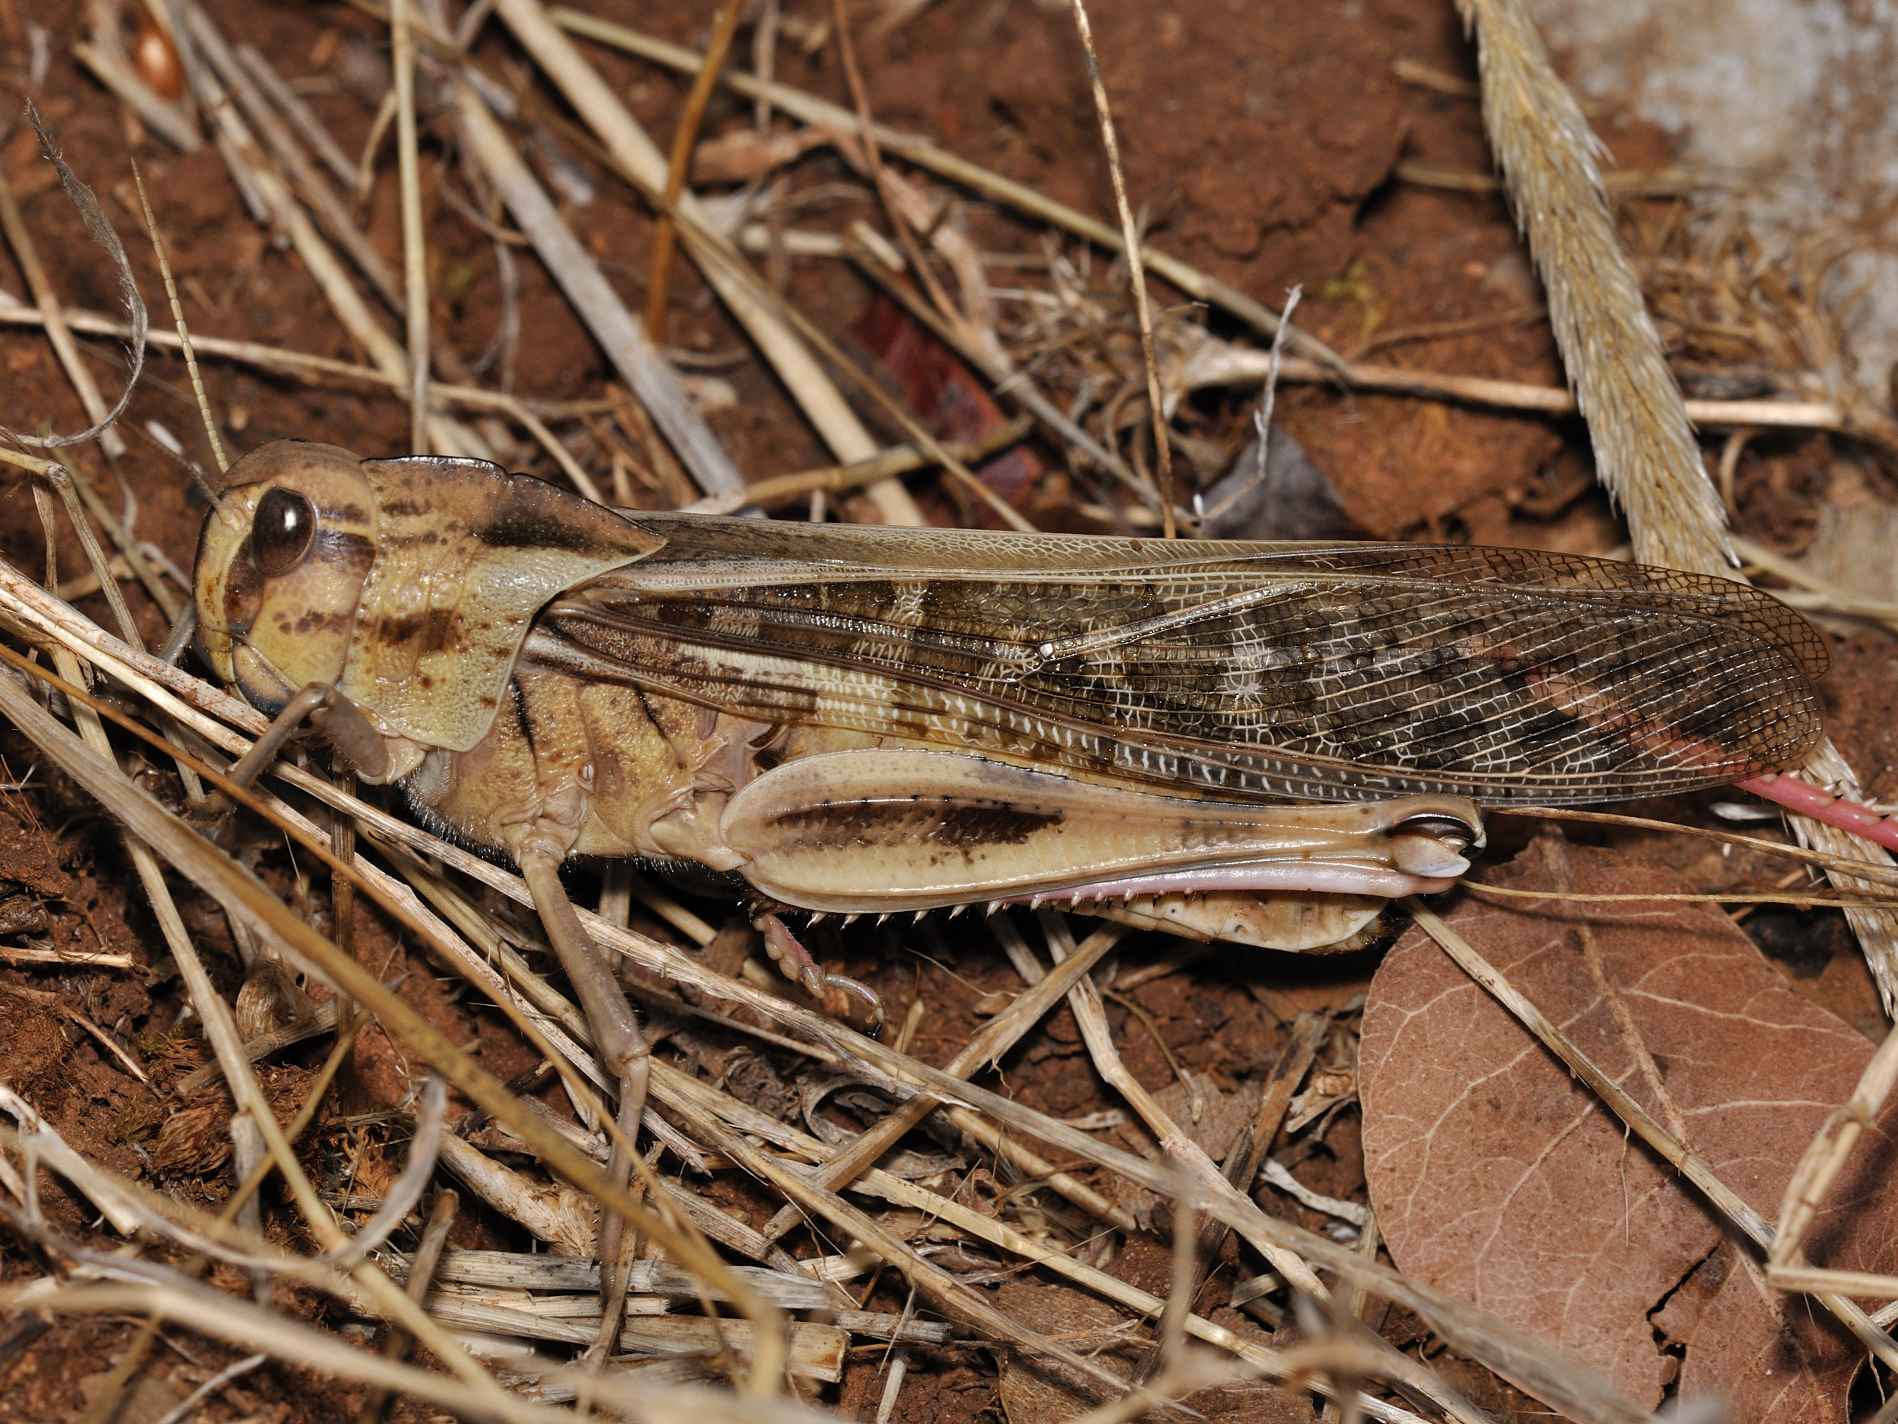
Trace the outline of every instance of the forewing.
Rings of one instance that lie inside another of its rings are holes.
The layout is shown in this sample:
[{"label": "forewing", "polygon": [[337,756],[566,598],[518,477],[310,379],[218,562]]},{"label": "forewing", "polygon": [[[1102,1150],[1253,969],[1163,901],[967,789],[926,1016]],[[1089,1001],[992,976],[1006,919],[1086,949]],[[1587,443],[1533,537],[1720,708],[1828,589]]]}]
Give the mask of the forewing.
[{"label": "forewing", "polygon": [[659,555],[572,591],[545,610],[526,655],[769,722],[813,722],[1228,797],[1352,800],[1413,793],[1462,794],[1490,804],[1608,801],[1717,784],[1795,763],[1820,731],[1812,677],[1824,669],[1823,644],[1798,615],[1744,585],[1702,576],[1534,551],[1394,545],[1282,545],[849,529],[641,515],[668,543]]}]

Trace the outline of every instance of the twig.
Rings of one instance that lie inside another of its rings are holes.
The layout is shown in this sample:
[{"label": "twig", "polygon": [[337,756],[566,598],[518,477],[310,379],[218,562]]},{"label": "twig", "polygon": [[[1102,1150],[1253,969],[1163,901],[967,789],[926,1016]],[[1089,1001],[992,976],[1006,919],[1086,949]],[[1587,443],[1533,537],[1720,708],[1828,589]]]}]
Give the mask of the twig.
[{"label": "twig", "polygon": [[623,379],[634,390],[704,492],[715,495],[740,491],[745,481],[706,424],[671,368],[564,222],[476,91],[468,84],[458,84],[454,99],[463,137],[552,274]]},{"label": "twig", "polygon": [[[926,169],[1049,222],[1105,249],[1124,253],[1122,236],[1108,225],[1058,203],[1026,185],[1006,179],[917,136],[878,125],[876,139],[886,149]],[[1150,247],[1142,247],[1145,266],[1188,295],[1218,307],[1269,336],[1277,330],[1278,316],[1245,294],[1189,264]],[[554,7],[547,16],[560,27],[683,73],[696,72],[703,58],[691,50],[663,42],[625,26],[567,7]],[[808,124],[841,132],[851,131],[856,121],[848,110],[786,85],[766,82],[727,68],[720,80],[748,98],[767,100]],[[1293,342],[1311,358],[1330,365],[1338,356],[1305,333],[1296,333]]]},{"label": "twig", "polygon": [[[710,236],[701,209],[690,193],[684,193],[675,216],[688,251],[700,262],[707,280],[797,398],[805,414],[839,460],[851,462],[873,456],[878,445],[772,304],[772,294],[729,245]],[[652,194],[664,190],[666,162],[615,93],[536,0],[497,0],[497,12],[597,135],[621,170]],[[917,526],[926,522],[911,496],[895,482],[884,482],[867,491],[885,522]],[[694,56],[693,69],[702,64],[702,56]]]},{"label": "twig", "polygon": [[665,342],[666,308],[672,254],[676,237],[672,214],[678,207],[684,188],[693,148],[711,95],[733,39],[743,7],[743,0],[725,0],[718,12],[703,63],[692,84],[678,121],[669,155],[662,207],[658,213],[648,276],[648,301],[645,317],[646,329],[654,342]]},{"label": "twig", "polygon": [[[314,1012],[303,1021],[268,1030],[243,1042],[242,1049],[247,1059],[254,1063],[282,1049],[334,1031],[338,1026],[340,1017],[338,1001],[332,999],[317,1006]],[[220,1070],[214,1061],[192,1071],[176,1081],[174,1090],[179,1099],[189,1099],[217,1080]]]},{"label": "twig", "polygon": [[137,962],[131,954],[104,951],[68,950],[46,947],[0,946],[0,961],[27,966],[54,966],[84,969],[130,969],[136,967]]},{"label": "twig", "polygon": [[182,1424],[207,1400],[230,1383],[266,1363],[269,1356],[262,1353],[255,1353],[241,1358],[217,1373],[173,1408],[157,1419],[153,1424]]},{"label": "twig", "polygon": [[1295,285],[1288,293],[1279,331],[1274,335],[1269,351],[1259,410],[1254,413],[1255,449],[1254,472],[1250,480],[1239,482],[1228,496],[1209,510],[1200,510],[1201,528],[1216,527],[1230,510],[1267,479],[1271,451],[1270,442],[1277,388],[1282,374],[1284,340],[1292,328],[1292,318],[1302,295],[1302,289]]}]

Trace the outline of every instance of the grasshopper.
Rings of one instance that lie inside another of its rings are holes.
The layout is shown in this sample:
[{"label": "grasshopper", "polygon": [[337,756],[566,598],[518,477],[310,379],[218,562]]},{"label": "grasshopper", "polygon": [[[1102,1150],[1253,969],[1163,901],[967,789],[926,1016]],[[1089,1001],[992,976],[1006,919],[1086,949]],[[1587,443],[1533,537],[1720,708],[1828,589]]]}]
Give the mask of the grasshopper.
[{"label": "grasshopper", "polygon": [[749,895],[759,908],[854,915],[1058,899],[1180,933],[1300,951],[1354,942],[1390,897],[1451,886],[1483,843],[1482,806],[1589,802],[1684,791],[1795,765],[1821,732],[1814,680],[1827,665],[1823,642],[1799,615],[1739,582],[1560,553],[1371,543],[1285,544],[841,527],[612,510],[480,461],[427,457],[366,460],[330,444],[274,443],[235,465],[203,528],[194,575],[198,649],[209,666],[277,721],[248,761],[256,768],[310,714],[365,781],[398,783],[427,823],[518,864],[619,1091],[628,1139],[643,1106],[647,1050],[619,983],[586,937],[558,876],[567,857],[630,857]]}]

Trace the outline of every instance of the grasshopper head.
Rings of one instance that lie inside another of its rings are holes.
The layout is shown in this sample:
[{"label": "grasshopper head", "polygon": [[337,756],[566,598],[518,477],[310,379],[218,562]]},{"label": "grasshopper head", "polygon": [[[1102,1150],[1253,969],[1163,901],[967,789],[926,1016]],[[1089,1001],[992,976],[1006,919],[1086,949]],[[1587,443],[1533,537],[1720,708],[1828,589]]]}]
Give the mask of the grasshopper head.
[{"label": "grasshopper head", "polygon": [[259,709],[273,714],[296,691],[314,682],[330,688],[360,709],[382,736],[407,742],[415,759],[425,747],[466,752],[486,736],[533,618],[548,601],[577,583],[646,556],[663,542],[605,508],[486,462],[434,456],[365,461],[338,446],[282,441],[245,456],[230,472],[231,484],[203,527],[195,576],[199,648],[206,661]]},{"label": "grasshopper head", "polygon": [[283,441],[265,447],[239,461],[201,533],[194,577],[198,650],[208,664],[259,709],[273,714],[296,690],[311,683],[334,684],[343,675],[356,629],[357,611],[374,559],[374,493],[357,456],[335,446]]}]

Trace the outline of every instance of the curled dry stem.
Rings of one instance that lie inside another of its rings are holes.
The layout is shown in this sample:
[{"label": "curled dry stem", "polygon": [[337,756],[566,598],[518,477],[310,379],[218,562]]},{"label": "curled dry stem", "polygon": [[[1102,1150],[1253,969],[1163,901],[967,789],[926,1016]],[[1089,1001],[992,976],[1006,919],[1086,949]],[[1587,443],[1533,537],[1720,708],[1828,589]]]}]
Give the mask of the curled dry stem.
[{"label": "curled dry stem", "polygon": [[108,407],[79,357],[35,245],[4,176],[0,176],[0,231],[12,247],[46,323],[48,335],[91,420],[89,427],[68,435],[30,436],[0,427],[0,434],[26,447],[57,450],[97,439],[114,460],[125,452],[124,442],[112,427],[129,402],[143,368],[150,317],[137,286],[125,249],[92,190],[74,173],[61,156],[55,138],[36,107],[28,103],[27,114],[40,142],[42,158],[54,167],[65,193],[78,211],[89,235],[109,255],[120,297],[129,315],[130,369],[117,402]]}]

